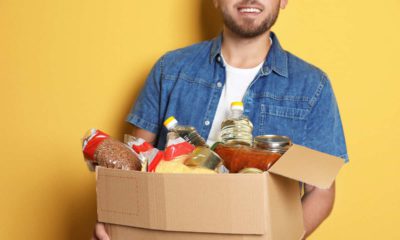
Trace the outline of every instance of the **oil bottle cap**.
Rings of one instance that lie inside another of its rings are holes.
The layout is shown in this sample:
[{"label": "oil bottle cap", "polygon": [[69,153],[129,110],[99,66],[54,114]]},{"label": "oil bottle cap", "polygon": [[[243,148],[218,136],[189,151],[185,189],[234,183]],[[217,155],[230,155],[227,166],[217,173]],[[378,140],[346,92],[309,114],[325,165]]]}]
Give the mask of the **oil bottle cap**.
[{"label": "oil bottle cap", "polygon": [[171,116],[164,121],[164,126],[169,130],[175,127],[178,123],[178,122],[175,118],[174,116]]},{"label": "oil bottle cap", "polygon": [[243,102],[232,102],[231,105],[231,110],[242,110],[242,112],[244,108],[243,106]]}]

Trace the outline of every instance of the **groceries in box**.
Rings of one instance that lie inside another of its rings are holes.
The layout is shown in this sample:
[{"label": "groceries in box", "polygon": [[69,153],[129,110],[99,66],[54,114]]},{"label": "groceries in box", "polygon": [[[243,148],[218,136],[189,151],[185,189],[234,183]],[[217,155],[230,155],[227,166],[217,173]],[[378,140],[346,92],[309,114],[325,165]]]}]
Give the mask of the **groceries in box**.
[{"label": "groceries in box", "polygon": [[[299,181],[324,189],[329,188],[343,164],[342,159],[301,146],[292,143],[288,137],[272,135],[252,137],[252,124],[243,114],[243,106],[238,103],[232,105],[232,113],[222,125],[220,141],[209,147],[194,127],[179,125],[177,120],[170,116],[163,125],[169,129],[165,151],[159,150],[143,139],[126,135],[123,143],[111,138],[102,131],[93,129],[83,138],[83,153],[90,169],[96,168],[96,184],[98,221],[107,223],[108,233],[113,240],[135,239],[194,240],[289,240],[302,238],[304,231]],[[232,174],[224,174],[226,169]]]}]

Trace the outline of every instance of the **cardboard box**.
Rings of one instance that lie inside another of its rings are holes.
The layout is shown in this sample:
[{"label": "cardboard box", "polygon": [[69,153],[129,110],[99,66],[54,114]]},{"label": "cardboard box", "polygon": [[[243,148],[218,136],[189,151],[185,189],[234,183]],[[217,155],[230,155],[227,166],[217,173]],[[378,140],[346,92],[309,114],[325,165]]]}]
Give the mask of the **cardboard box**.
[{"label": "cardboard box", "polygon": [[141,240],[152,240],[156,239],[171,240],[189,239],[194,240],[236,240],[287,240],[300,239],[304,233],[302,210],[299,181],[325,189],[330,187],[340,169],[344,163],[342,159],[297,145],[293,145],[268,171],[262,174],[167,174],[117,170],[98,167],[96,171],[97,181],[97,206],[98,220],[109,224],[107,228],[112,240],[128,239]]}]

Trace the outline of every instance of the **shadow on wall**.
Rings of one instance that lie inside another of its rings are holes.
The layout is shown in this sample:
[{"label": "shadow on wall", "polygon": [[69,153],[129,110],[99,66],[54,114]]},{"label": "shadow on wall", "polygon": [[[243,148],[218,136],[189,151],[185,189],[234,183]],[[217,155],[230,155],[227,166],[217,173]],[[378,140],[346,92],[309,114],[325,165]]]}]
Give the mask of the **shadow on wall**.
[{"label": "shadow on wall", "polygon": [[[201,36],[200,37],[199,41],[209,40],[217,36],[221,32],[222,28],[222,19],[219,13],[215,8],[212,0],[200,0],[198,9],[200,10],[199,19],[200,26],[193,26],[194,29],[198,29],[199,33],[195,35]],[[125,123],[125,119],[133,104],[136,100],[140,93],[140,91],[134,91],[129,99],[129,102],[122,102],[123,110],[120,117],[118,118],[120,122],[126,124],[121,124],[118,130],[118,136],[120,136],[120,140],[122,140],[124,134],[132,132],[133,128],[129,123]],[[142,84],[144,84],[146,77],[149,72],[144,73],[139,75],[139,79],[143,79]],[[136,73],[134,79],[138,79],[138,75]],[[149,70],[150,72],[151,67],[149,67]],[[182,21],[186,21],[183,18]],[[167,50],[173,50],[172,48]]]}]

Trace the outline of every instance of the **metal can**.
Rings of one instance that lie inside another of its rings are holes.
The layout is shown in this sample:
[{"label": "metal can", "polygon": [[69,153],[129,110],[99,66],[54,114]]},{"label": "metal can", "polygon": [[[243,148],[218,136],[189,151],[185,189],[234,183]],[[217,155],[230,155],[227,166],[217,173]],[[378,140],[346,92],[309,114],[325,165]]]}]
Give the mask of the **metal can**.
[{"label": "metal can", "polygon": [[186,165],[190,167],[204,168],[214,170],[221,165],[222,161],[222,160],[218,154],[213,151],[209,148],[202,146],[197,146],[187,160],[183,163]]},{"label": "metal can", "polygon": [[292,144],[292,142],[290,138],[286,136],[274,135],[261,135],[254,138],[254,145],[256,148],[263,149],[273,152],[282,154],[286,152],[290,147]]},{"label": "metal can", "polygon": [[247,174],[262,173],[264,172],[260,169],[256,168],[245,168],[241,170],[237,173]]}]

